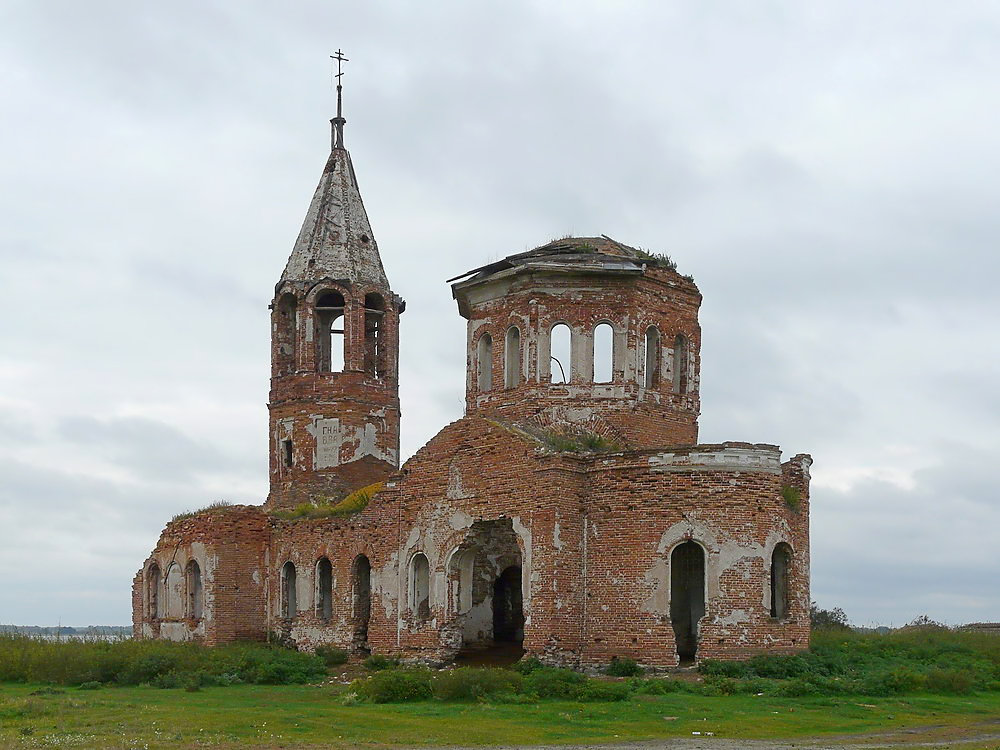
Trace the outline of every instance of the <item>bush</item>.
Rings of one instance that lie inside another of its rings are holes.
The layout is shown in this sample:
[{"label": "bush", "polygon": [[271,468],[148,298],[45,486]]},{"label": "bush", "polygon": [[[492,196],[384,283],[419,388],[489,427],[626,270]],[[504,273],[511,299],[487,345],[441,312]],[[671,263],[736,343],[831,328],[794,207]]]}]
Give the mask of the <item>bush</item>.
[{"label": "bush", "polygon": [[346,650],[327,645],[316,646],[315,654],[322,659],[328,668],[329,667],[345,664],[348,660],[348,653]]},{"label": "bush", "polygon": [[762,656],[753,657],[746,665],[748,670],[753,674],[759,677],[775,679],[788,679],[805,676],[814,670],[806,659],[799,655],[785,656]]},{"label": "bush", "polygon": [[801,678],[797,678],[782,681],[775,686],[770,692],[770,694],[782,697],[799,697],[817,695],[821,693],[820,688],[816,685],[809,681]]},{"label": "bush", "polygon": [[705,679],[701,686],[700,692],[705,695],[715,696],[726,695],[733,695],[739,693],[739,682],[733,678],[712,676]]},{"label": "bush", "polygon": [[628,658],[620,658],[614,657],[611,661],[605,671],[609,675],[619,677],[632,677],[641,675],[644,671],[635,660]]},{"label": "bush", "polygon": [[533,656],[528,658],[523,658],[514,664],[511,669],[523,675],[526,675],[538,669],[544,668],[543,662]]},{"label": "bush", "polygon": [[754,672],[747,663],[743,662],[722,661],[710,659],[706,659],[699,664],[698,668],[698,672],[707,676],[712,676],[736,678],[745,678]]},{"label": "bush", "polygon": [[543,667],[532,671],[524,678],[524,688],[526,692],[536,695],[541,698],[575,699],[583,686],[587,682],[587,678],[582,674],[566,669]]},{"label": "bush", "polygon": [[631,686],[625,682],[608,682],[597,680],[590,680],[577,691],[576,699],[585,702],[610,702],[625,701],[631,696],[632,690]]},{"label": "bush", "polygon": [[937,668],[929,671],[926,676],[926,686],[927,690],[934,693],[957,694],[963,694],[971,692],[975,686],[976,682],[975,676],[969,671],[958,669],[943,669]]},{"label": "bush", "polygon": [[363,665],[367,670],[375,672],[394,668],[399,665],[399,660],[394,658],[390,658],[383,655],[376,654],[372,654],[363,661]]},{"label": "bush", "polygon": [[487,669],[463,667],[438,673],[433,683],[433,693],[436,698],[447,701],[466,701],[488,699],[501,695],[512,695],[520,693],[523,687],[523,677],[519,673],[504,669]]},{"label": "bush", "polygon": [[635,690],[637,693],[649,695],[663,695],[681,692],[688,692],[688,684],[681,680],[666,678],[657,678],[638,681],[634,684]]},{"label": "bush", "polygon": [[431,674],[429,670],[412,668],[379,671],[369,677],[353,681],[350,689],[361,698],[376,703],[391,703],[421,701],[432,697]]},{"label": "bush", "polygon": [[841,608],[827,609],[823,609],[818,606],[816,602],[811,602],[810,611],[810,622],[813,629],[850,630],[850,625],[846,614]]},{"label": "bush", "polygon": [[926,676],[915,671],[907,666],[903,665],[884,671],[867,675],[862,678],[858,686],[859,692],[865,695],[880,697],[891,696],[915,691],[926,685]]}]

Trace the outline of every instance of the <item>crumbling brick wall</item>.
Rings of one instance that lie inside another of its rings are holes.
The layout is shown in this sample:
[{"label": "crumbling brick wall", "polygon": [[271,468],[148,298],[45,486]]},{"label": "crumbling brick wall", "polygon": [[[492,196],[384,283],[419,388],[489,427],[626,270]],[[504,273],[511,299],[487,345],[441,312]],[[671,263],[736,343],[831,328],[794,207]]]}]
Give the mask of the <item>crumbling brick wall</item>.
[{"label": "crumbling brick wall", "polygon": [[[696,443],[699,408],[700,332],[697,316],[701,296],[693,282],[668,269],[649,268],[640,276],[610,276],[597,281],[594,276],[567,272],[525,274],[508,281],[464,289],[468,306],[466,413],[494,414],[506,420],[526,420],[545,414],[551,419],[579,422],[597,414],[634,448]],[[567,384],[550,383],[550,331],[560,322],[571,327],[573,344]],[[603,322],[614,328],[612,382],[594,383],[594,329]],[[513,326],[519,330],[518,383],[506,380],[506,332]],[[485,334],[493,340],[490,388],[483,389],[479,381],[479,342]],[[659,331],[653,383],[646,384],[646,334],[651,326]],[[674,357],[674,341],[679,334],[684,337],[684,356],[679,360]],[[674,366],[685,370],[675,385]]]},{"label": "crumbling brick wall", "polygon": [[[399,466],[398,334],[402,301],[386,287],[353,283],[346,280],[315,279],[308,282],[284,282],[279,284],[272,307],[272,376],[269,403],[270,490],[267,507],[284,507],[342,497],[355,489],[382,480]],[[342,319],[344,361],[342,371],[328,371],[321,361],[319,339],[323,336],[316,307],[324,293],[337,292],[344,300]],[[371,341],[366,340],[366,297],[376,294],[385,309],[380,312],[378,374],[372,370]],[[287,455],[285,441],[292,450]]]}]

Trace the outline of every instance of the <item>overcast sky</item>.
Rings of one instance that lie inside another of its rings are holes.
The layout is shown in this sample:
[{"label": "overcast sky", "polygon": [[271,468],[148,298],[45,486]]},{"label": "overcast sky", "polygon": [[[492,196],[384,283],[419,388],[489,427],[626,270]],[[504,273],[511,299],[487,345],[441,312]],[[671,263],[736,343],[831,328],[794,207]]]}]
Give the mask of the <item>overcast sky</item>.
[{"label": "overcast sky", "polygon": [[854,623],[902,624],[921,614],[952,623],[1000,620],[1000,388],[1000,300],[994,289],[1000,280],[1000,6],[990,2],[826,1],[475,2],[367,3],[178,0],[157,4],[95,0],[4,0],[0,19],[0,624],[128,623],[131,580],[171,515],[218,500],[262,503],[267,489],[268,304],[326,159],[333,106],[329,53],[344,48],[346,137],[391,285],[408,303],[400,334],[404,457],[463,412],[464,328],[444,279],[566,234],[601,234],[672,256],[704,293],[701,441],[764,441],[813,455],[812,593],[822,607],[843,607]]}]

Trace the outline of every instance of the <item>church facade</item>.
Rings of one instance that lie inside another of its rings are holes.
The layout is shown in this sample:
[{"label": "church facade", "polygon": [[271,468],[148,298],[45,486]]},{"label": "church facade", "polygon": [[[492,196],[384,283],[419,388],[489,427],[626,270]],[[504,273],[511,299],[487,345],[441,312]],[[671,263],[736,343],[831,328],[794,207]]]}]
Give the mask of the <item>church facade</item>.
[{"label": "church facade", "polygon": [[776,445],[742,443],[698,444],[701,292],[666,259],[604,237],[564,238],[451,279],[458,311],[467,321],[466,415],[445,427],[400,467],[399,339],[404,300],[391,289],[364,206],[338,111],[332,150],[271,304],[270,491],[265,504],[210,507],[172,520],[135,577],[132,594],[135,637],[220,642],[280,637],[308,650],[322,644],[445,664],[465,650],[505,645],[553,664],[589,669],[626,656],[650,667],[671,667],[708,658],[739,659],[764,651],[794,652],[809,646],[809,455],[783,460]]}]

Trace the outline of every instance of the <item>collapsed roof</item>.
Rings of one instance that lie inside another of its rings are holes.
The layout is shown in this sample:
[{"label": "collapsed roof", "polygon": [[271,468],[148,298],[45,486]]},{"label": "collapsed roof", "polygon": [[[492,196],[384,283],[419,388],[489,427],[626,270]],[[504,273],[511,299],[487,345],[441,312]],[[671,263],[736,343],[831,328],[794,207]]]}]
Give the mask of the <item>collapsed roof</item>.
[{"label": "collapsed roof", "polygon": [[473,269],[448,280],[448,283],[458,282],[462,285],[478,282],[500,271],[522,267],[554,270],[560,268],[571,269],[577,271],[626,271],[641,272],[645,266],[661,266],[674,269],[675,265],[666,255],[654,254],[623,244],[605,235],[598,237],[569,237],[558,239],[529,251],[509,256],[501,260]]}]

